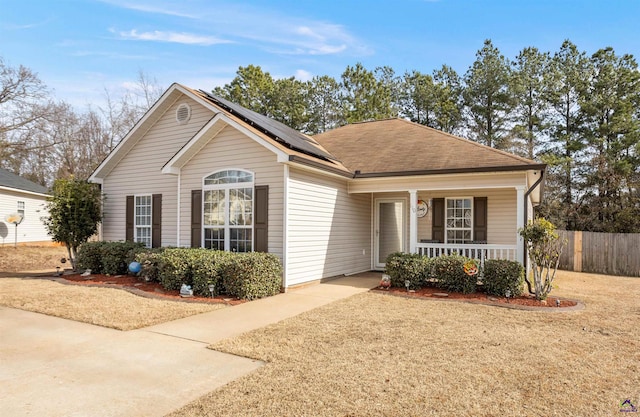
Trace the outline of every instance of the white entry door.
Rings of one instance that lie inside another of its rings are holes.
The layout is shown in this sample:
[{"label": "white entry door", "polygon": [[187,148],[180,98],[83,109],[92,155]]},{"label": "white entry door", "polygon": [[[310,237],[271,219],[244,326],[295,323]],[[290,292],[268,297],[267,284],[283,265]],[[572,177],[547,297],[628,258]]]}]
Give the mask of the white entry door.
[{"label": "white entry door", "polygon": [[379,269],[384,268],[387,256],[395,252],[404,251],[405,241],[405,199],[377,199],[375,206],[375,218],[374,257],[375,267]]}]

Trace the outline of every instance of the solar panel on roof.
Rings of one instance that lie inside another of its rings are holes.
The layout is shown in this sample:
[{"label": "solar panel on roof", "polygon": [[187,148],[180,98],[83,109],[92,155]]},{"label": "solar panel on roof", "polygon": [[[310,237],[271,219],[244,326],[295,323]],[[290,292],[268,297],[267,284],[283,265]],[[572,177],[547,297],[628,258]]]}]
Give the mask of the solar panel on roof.
[{"label": "solar panel on roof", "polygon": [[334,156],[323,150],[315,140],[287,126],[282,123],[229,101],[202,90],[199,90],[213,103],[234,114],[280,143],[294,150],[326,160],[337,160]]}]

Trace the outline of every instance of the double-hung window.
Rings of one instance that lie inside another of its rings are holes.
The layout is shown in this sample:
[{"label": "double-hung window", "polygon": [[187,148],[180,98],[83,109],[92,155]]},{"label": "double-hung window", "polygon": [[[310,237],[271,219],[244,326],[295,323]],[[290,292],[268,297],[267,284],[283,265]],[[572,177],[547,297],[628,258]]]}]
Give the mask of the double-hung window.
[{"label": "double-hung window", "polygon": [[473,239],[473,198],[446,198],[446,205],[445,223],[446,227],[446,243],[456,244],[463,243],[470,243]]},{"label": "double-hung window", "polygon": [[23,201],[17,201],[17,212],[23,219],[25,215],[25,202]]},{"label": "double-hung window", "polygon": [[134,237],[134,241],[144,243],[147,248],[152,246],[152,195],[141,195],[139,196],[135,196],[135,202],[134,229],[135,233]]},{"label": "double-hung window", "polygon": [[251,252],[253,248],[253,221],[254,177],[252,173],[241,170],[224,170],[213,173],[203,179],[203,240],[205,248],[238,252]]}]

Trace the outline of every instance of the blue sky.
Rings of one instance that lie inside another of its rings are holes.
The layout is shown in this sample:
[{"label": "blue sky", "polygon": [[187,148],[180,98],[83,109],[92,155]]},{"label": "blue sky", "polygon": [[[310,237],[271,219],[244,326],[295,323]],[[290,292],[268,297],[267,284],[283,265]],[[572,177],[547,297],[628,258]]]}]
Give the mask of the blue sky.
[{"label": "blue sky", "polygon": [[619,54],[630,53],[640,60],[640,1],[634,0],[484,0],[309,1],[305,0],[240,1],[196,0],[0,0],[0,56],[11,66],[23,65],[33,69],[54,92],[54,96],[78,106],[100,105],[105,88],[117,94],[134,83],[140,70],[153,77],[166,89],[173,81],[208,90],[231,81],[239,66],[259,65],[276,78],[293,76],[305,80],[317,75],[328,75],[338,78],[347,66],[360,62],[368,69],[389,65],[399,74],[412,70],[429,73],[447,63],[462,75],[473,62],[485,39],[490,38],[506,57],[514,58],[523,47],[532,46],[554,53],[567,38],[589,54],[610,45]]}]

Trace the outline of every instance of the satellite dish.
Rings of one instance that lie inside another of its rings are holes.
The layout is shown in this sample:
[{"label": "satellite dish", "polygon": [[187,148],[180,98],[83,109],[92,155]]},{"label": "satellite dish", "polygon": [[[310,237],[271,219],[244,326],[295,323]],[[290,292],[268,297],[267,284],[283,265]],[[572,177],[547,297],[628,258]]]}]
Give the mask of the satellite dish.
[{"label": "satellite dish", "polygon": [[23,215],[19,213],[11,213],[5,217],[5,222],[13,224],[17,226],[18,225],[23,221]]}]

